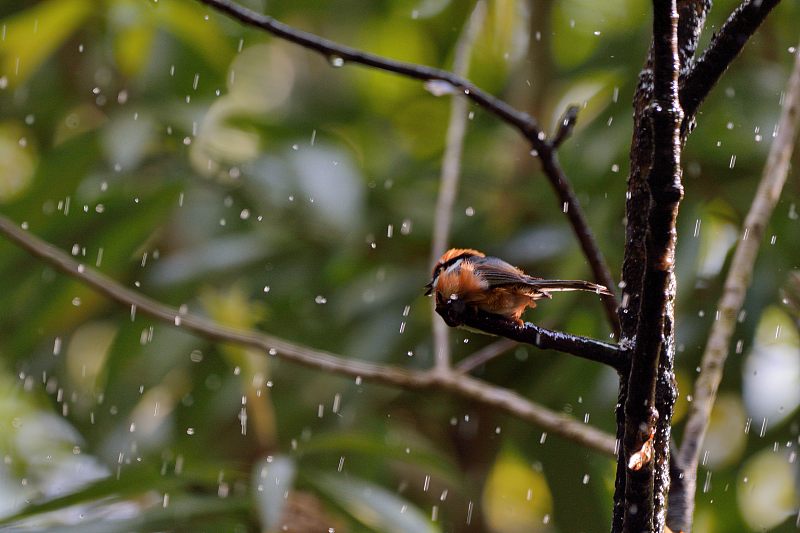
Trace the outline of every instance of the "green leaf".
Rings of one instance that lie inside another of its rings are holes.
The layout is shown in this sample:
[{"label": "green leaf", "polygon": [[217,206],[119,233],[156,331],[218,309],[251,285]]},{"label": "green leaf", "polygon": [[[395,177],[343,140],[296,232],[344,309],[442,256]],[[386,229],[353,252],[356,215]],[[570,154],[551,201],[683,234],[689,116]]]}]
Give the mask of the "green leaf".
[{"label": "green leaf", "polygon": [[158,488],[162,490],[169,490],[177,485],[175,478],[161,477],[158,473],[146,468],[134,468],[132,469],[124,469],[119,476],[111,476],[92,483],[77,491],[48,501],[31,503],[20,511],[4,518],[0,519],[0,525],[7,524],[46,513],[65,509],[75,505],[87,503],[103,499],[117,500],[136,495],[146,491]]},{"label": "green leaf", "polygon": [[[28,527],[20,528],[27,532],[68,533],[119,533],[159,531],[182,531],[191,530],[214,531],[211,526],[219,523],[219,531],[230,531],[239,530],[246,521],[246,514],[249,509],[249,502],[247,498],[220,498],[216,496],[194,496],[184,497],[164,505],[153,506],[142,511],[134,518],[115,520],[100,515],[97,519],[74,525],[57,527],[47,526],[42,528]],[[195,528],[190,527],[194,524]]]},{"label": "green leaf", "polygon": [[252,475],[253,491],[256,500],[257,510],[264,530],[268,531],[277,530],[286,504],[286,497],[293,486],[296,475],[296,464],[291,458],[284,456],[276,456],[258,461],[254,466]]},{"label": "green leaf", "polygon": [[339,504],[345,511],[358,521],[376,531],[383,533],[433,533],[441,531],[412,503],[392,492],[362,479],[344,475],[319,474],[309,478],[309,482],[314,485],[328,497]]},{"label": "green leaf", "polygon": [[376,457],[382,461],[392,459],[421,466],[457,483],[457,467],[450,462],[447,457],[431,449],[427,443],[421,442],[415,442],[409,447],[409,440],[414,440],[415,435],[404,435],[400,436],[396,433],[389,437],[383,434],[378,435],[361,432],[338,432],[317,435],[309,441],[302,443],[298,451],[302,454],[316,454],[333,453],[340,456],[344,454],[362,454]]},{"label": "green leaf", "polygon": [[23,84],[41,65],[84,21],[90,15],[94,3],[90,0],[50,0],[34,6],[4,21],[4,38],[0,43],[0,75],[7,76],[10,83],[16,85]]}]

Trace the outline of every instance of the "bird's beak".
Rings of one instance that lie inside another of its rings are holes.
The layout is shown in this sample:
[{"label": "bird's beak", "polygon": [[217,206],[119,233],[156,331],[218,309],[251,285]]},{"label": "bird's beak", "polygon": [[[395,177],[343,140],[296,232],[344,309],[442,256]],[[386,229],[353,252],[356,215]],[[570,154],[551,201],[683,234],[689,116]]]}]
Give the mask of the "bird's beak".
[{"label": "bird's beak", "polygon": [[432,293],[433,288],[433,284],[434,280],[431,280],[428,284],[423,287],[427,290],[426,291],[424,294],[429,297]]}]

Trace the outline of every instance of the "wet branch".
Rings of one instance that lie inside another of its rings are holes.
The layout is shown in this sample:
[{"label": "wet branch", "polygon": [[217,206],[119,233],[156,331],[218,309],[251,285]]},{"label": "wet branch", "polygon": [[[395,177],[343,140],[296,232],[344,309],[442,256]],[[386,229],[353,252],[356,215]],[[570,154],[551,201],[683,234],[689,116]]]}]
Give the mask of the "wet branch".
[{"label": "wet branch", "polygon": [[770,12],[781,0],[744,0],[730,16],[720,30],[713,38],[702,55],[684,77],[680,92],[680,100],[685,114],[685,118],[682,135],[686,135],[690,125],[700,105],[705,98]]},{"label": "wet branch", "polygon": [[800,124],[800,52],[796,52],[793,71],[787,85],[783,107],[777,130],[760,182],[749,211],[745,219],[741,237],[736,248],[717,309],[718,319],[713,323],[703,356],[690,407],[683,439],[677,463],[684,476],[685,490],[670,495],[670,526],[685,531],[691,530],[698,463],[704,439],[736,325],[736,319],[744,303],[747,289],[751,282],[754,265],[770,217],[778,200],[787,177],[791,155]]},{"label": "wet branch", "polygon": [[[652,57],[653,99],[648,109],[652,134],[652,161],[646,181],[649,203],[645,240],[645,263],[635,345],[633,351],[624,407],[625,423],[622,455],[626,462],[623,531],[627,533],[662,530],[664,508],[655,508],[655,462],[668,460],[669,425],[672,413],[659,413],[656,409],[656,386],[660,373],[671,372],[671,363],[664,369],[661,358],[671,358],[674,348],[672,332],[665,336],[665,327],[670,321],[675,290],[674,279],[674,261],[677,211],[683,192],[681,183],[680,158],[681,153],[680,128],[683,116],[678,97],[678,78],[680,70],[677,36],[678,14],[676,0],[654,0]],[[666,427],[666,434],[656,435],[655,459],[647,461],[638,469],[628,467],[627,460],[639,451],[657,430]]]},{"label": "wet branch", "polygon": [[329,352],[308,347],[257,331],[244,331],[224,326],[214,321],[177,310],[127,288],[110,278],[76,261],[66,253],[22,229],[6,217],[0,215],[0,234],[32,255],[118,303],[163,322],[196,334],[211,341],[224,342],[255,348],[264,354],[322,371],[375,383],[393,386],[408,390],[422,390],[441,391],[494,408],[593,450],[609,455],[614,454],[615,444],[614,437],[598,429],[534,403],[514,392],[455,372],[417,371],[349,359]]},{"label": "wet branch", "polygon": [[[265,15],[253,11],[228,0],[196,0],[247,25],[259,28],[271,34],[316,52],[337,63],[353,63],[424,81],[441,81],[450,84],[465,96],[519,131],[537,153],[545,174],[558,195],[560,203],[567,205],[567,215],[597,282],[613,290],[616,284],[583,213],[572,188],[556,157],[557,144],[550,139],[532,116],[515,108],[506,102],[484,91],[465,78],[441,69],[394,60],[359,50],[292,27]],[[604,296],[604,303],[609,322],[615,333],[619,332],[617,313],[618,303],[614,296]],[[559,144],[564,141],[571,128],[562,128],[562,133],[556,135]]]},{"label": "wet branch", "polygon": [[486,333],[503,337],[515,341],[532,345],[541,349],[553,349],[589,360],[602,363],[618,370],[626,369],[628,363],[626,353],[617,346],[590,338],[547,329],[528,322],[521,326],[501,316],[483,312],[463,304],[455,299],[442,306],[438,306],[436,310],[450,327],[463,326]]}]

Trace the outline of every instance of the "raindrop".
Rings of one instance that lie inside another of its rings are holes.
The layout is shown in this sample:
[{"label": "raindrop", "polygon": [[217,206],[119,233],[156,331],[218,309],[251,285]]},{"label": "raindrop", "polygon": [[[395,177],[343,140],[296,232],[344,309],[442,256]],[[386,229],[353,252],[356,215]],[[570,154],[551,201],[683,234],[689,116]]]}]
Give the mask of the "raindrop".
[{"label": "raindrop", "polygon": [[706,473],[706,477],[703,488],[703,493],[707,493],[710,491],[711,485],[711,478],[712,474],[710,471]]},{"label": "raindrop", "polygon": [[335,68],[339,68],[343,66],[344,66],[345,62],[343,58],[339,56],[335,55],[332,55],[328,57],[328,61],[331,66]]},{"label": "raindrop", "polygon": [[81,301],[80,297],[74,297],[72,300],[72,305],[77,307],[81,305]]},{"label": "raindrop", "polygon": [[475,212],[475,209],[471,206],[470,206],[466,208],[465,212],[466,216],[470,217],[474,216]]},{"label": "raindrop", "polygon": [[186,430],[186,434],[190,436],[194,435],[195,433],[195,432],[194,428],[190,427],[189,426]]},{"label": "raindrop", "polygon": [[322,295],[318,295],[315,299],[315,303],[319,304],[323,304],[327,303],[327,299],[323,296]]}]

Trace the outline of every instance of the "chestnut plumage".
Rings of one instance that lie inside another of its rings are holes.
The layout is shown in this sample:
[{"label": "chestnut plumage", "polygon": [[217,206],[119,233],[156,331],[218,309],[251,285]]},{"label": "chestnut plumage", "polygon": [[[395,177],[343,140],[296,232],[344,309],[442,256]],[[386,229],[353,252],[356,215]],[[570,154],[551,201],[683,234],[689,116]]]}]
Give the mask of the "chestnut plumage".
[{"label": "chestnut plumage", "polygon": [[523,271],[496,257],[488,257],[481,252],[471,249],[451,249],[443,254],[433,269],[431,281],[426,286],[426,295],[434,294],[437,307],[445,305],[449,300],[458,300],[481,311],[506,317],[521,325],[521,316],[527,308],[535,308],[537,299],[552,298],[551,292],[568,291],[584,291],[607,295],[614,294],[605,287],[591,282],[578,280],[548,280],[527,275]]}]

